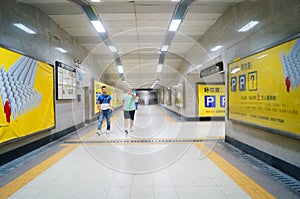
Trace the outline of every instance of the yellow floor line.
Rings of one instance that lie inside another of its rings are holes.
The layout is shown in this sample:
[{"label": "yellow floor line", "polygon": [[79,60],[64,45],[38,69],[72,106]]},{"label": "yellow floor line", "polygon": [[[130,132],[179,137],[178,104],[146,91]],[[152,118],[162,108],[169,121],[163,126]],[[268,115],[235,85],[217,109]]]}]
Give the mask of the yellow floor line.
[{"label": "yellow floor line", "polygon": [[252,198],[257,199],[255,198],[259,199],[263,198],[266,199],[268,198],[270,199],[277,198],[271,194],[250,178],[223,158],[206,145],[202,143],[196,143],[195,146],[196,146],[213,162],[226,174],[239,186]]},{"label": "yellow floor line", "polygon": [[[27,184],[36,177],[56,163],[63,158],[80,145],[81,144],[75,144],[69,145],[71,144],[65,145],[67,144],[62,144],[59,146],[65,146],[65,148],[60,151],[49,158],[38,165],[29,170],[14,180],[4,186],[0,188],[0,199],[8,198],[12,195],[17,191]],[[92,131],[91,131],[81,138],[81,140],[86,140],[93,136],[96,132],[96,129]],[[114,119],[114,117],[111,117],[111,123]],[[103,125],[106,125],[104,121]],[[96,126],[95,128],[97,128],[97,124]]]},{"label": "yellow floor line", "polygon": [[46,170],[63,158],[77,147],[79,145],[70,145],[60,151],[41,163],[29,170],[28,171],[9,183],[4,186],[0,188],[0,199],[8,198],[20,189]]},{"label": "yellow floor line", "polygon": [[159,111],[169,122],[174,123],[175,121],[164,112],[162,110],[156,106],[155,107],[158,111],[159,109]]}]

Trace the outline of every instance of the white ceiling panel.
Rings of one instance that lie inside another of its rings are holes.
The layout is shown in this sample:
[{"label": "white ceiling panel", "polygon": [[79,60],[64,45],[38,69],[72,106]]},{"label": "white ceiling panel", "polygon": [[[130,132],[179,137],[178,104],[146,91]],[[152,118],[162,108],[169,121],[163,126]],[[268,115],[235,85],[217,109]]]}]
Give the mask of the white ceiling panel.
[{"label": "white ceiling panel", "polygon": [[125,21],[133,21],[134,23],[135,19],[135,15],[132,13],[127,13],[121,14],[115,13],[113,14],[101,14],[100,16],[101,20],[106,21],[120,21],[118,20]]},{"label": "white ceiling panel", "polygon": [[77,27],[65,27],[64,30],[70,34],[70,35],[74,37],[79,36],[97,36],[96,30],[95,32],[94,29],[90,27],[84,26],[86,27],[75,26]]},{"label": "white ceiling panel", "polygon": [[86,16],[83,14],[78,14],[74,15],[49,15],[54,21],[62,27],[74,27],[74,20],[76,20],[76,25],[79,26],[91,27]]}]

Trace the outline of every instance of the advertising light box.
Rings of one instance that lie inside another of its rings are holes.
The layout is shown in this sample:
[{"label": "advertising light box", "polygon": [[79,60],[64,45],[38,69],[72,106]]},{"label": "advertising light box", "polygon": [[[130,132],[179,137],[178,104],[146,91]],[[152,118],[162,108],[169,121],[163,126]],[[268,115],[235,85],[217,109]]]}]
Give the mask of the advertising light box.
[{"label": "advertising light box", "polygon": [[266,128],[272,131],[282,133],[286,133],[295,137],[299,137],[300,133],[300,46],[300,40],[298,38],[286,42],[237,61],[229,64],[228,90],[229,96],[228,109],[229,119],[240,121],[255,125],[259,127]]},{"label": "advertising light box", "polygon": [[225,97],[225,85],[223,84],[198,84],[198,116],[203,117],[224,117],[225,115],[225,102],[226,104]]},{"label": "advertising light box", "polygon": [[53,67],[48,64],[20,54],[0,47],[0,63],[1,67],[0,72],[0,84],[1,102],[0,110],[2,114],[0,114],[0,143],[10,140],[23,137],[38,132],[49,129],[54,128],[55,124],[54,105],[54,72]]}]

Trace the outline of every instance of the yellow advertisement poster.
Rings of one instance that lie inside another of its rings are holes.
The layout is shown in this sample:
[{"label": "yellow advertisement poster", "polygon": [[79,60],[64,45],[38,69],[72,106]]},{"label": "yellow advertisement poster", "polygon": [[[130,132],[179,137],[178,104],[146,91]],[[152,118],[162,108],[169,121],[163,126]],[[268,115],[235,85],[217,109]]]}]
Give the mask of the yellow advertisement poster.
[{"label": "yellow advertisement poster", "polygon": [[300,60],[300,42],[299,38],[284,43],[235,62],[229,64],[228,90],[229,94],[228,107],[229,119],[237,120],[261,126],[294,134],[300,135]]},{"label": "yellow advertisement poster", "polygon": [[0,120],[0,143],[13,139],[25,136],[47,129],[53,128],[55,125],[53,83],[54,76],[53,67],[45,63],[36,60],[0,47],[0,91],[1,95]]},{"label": "yellow advertisement poster", "polygon": [[217,84],[198,84],[198,116],[203,117],[224,117],[225,115],[225,102],[226,104],[225,97],[225,85]]},{"label": "yellow advertisement poster", "polygon": [[113,105],[114,107],[118,107],[122,105],[122,96],[124,92],[122,90],[115,88],[114,91],[114,93],[112,97],[113,99]]},{"label": "yellow advertisement poster", "polygon": [[94,83],[94,113],[98,113],[97,100],[98,96],[103,93],[102,92],[101,87],[104,86],[106,86],[107,92],[112,98],[113,107],[117,107],[122,105],[122,96],[123,92],[121,90],[114,87],[101,82],[95,80]]}]

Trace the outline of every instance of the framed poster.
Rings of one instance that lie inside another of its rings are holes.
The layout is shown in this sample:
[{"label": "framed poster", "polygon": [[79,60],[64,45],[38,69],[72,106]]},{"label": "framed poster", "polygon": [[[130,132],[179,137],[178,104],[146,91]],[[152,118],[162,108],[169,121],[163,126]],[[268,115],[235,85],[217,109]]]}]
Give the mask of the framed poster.
[{"label": "framed poster", "polygon": [[72,99],[76,99],[76,69],[72,67],[57,61],[55,62],[56,70],[56,83],[57,87],[56,88],[57,100]]},{"label": "framed poster", "polygon": [[166,90],[163,89],[159,91],[159,97],[158,95],[159,103],[163,104],[164,102],[164,91]]},{"label": "framed poster", "polygon": [[182,84],[179,84],[175,86],[173,86],[175,101],[175,105],[180,108],[184,108],[184,83],[180,83]]},{"label": "framed poster", "polygon": [[272,131],[290,135],[294,137],[300,138],[300,81],[299,77],[300,67],[300,39],[296,38],[270,48],[229,64],[228,91],[229,98],[228,107],[228,118],[232,120],[243,122]]},{"label": "framed poster", "polygon": [[167,104],[169,106],[173,105],[172,104],[171,97],[171,89],[166,89],[168,90],[165,90],[164,94],[165,92],[165,98],[164,98],[166,102],[164,103]]},{"label": "framed poster", "polygon": [[46,63],[0,47],[0,63],[1,67],[0,72],[0,84],[1,102],[0,110],[3,114],[0,114],[0,143],[14,139],[30,135],[42,131],[51,129],[55,127],[54,96],[54,70],[52,66]]}]

